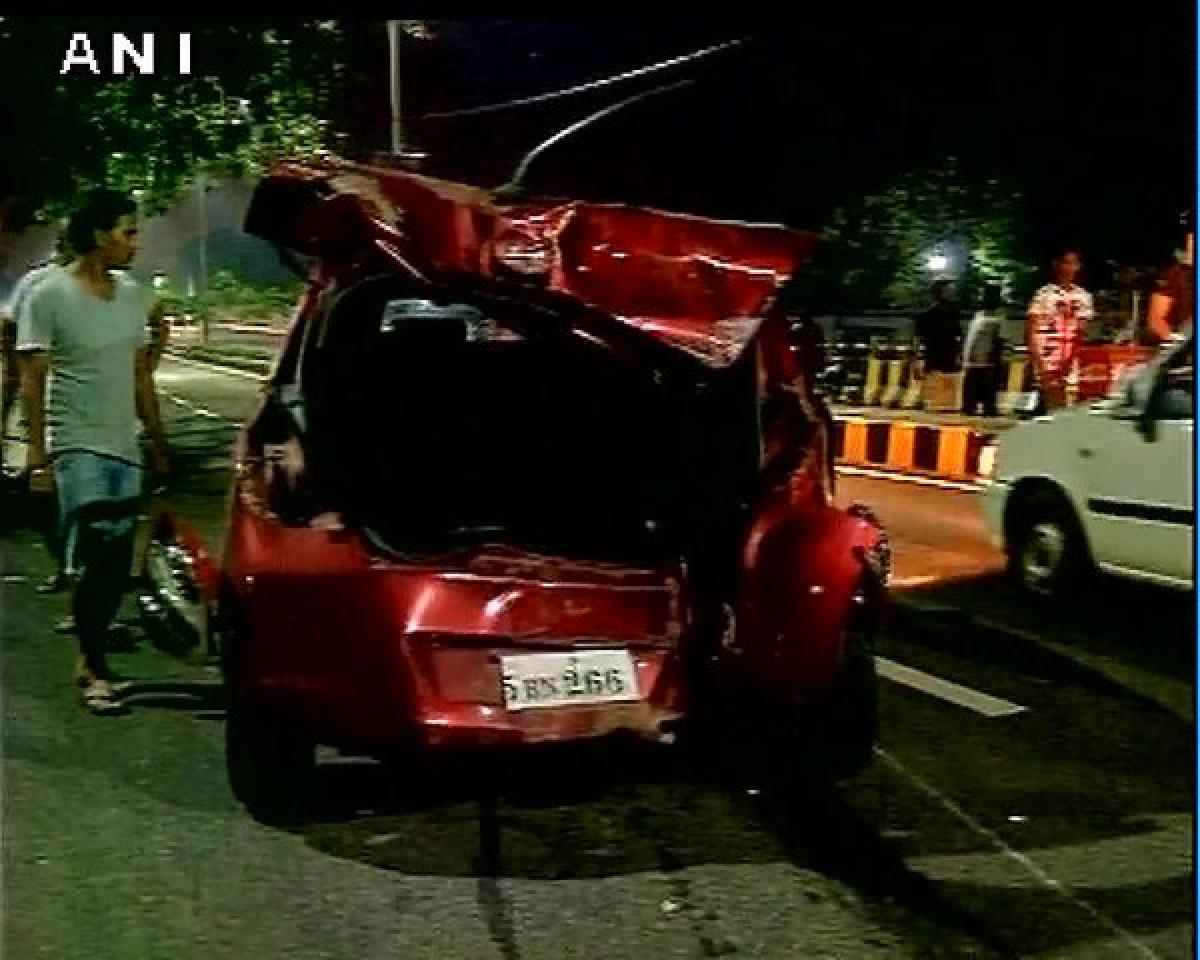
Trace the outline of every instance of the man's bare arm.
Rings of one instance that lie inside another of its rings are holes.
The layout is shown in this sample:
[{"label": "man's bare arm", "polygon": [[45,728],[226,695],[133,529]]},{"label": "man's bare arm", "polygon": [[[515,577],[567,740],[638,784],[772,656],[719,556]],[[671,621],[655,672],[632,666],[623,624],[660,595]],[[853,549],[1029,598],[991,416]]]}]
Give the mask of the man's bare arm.
[{"label": "man's bare arm", "polygon": [[32,470],[44,466],[47,460],[46,449],[44,404],[46,383],[49,365],[48,354],[43,351],[29,351],[21,354],[20,358],[23,408],[29,431],[29,444],[28,465]]},{"label": "man's bare arm", "polygon": [[149,345],[151,366],[151,371],[156,370],[160,362],[168,341],[169,329],[165,317],[164,306],[160,300],[156,300],[148,316],[148,324],[153,332],[151,341]]},{"label": "man's bare arm", "polygon": [[135,396],[137,413],[144,425],[147,433],[154,443],[160,443],[163,439],[162,423],[152,375],[154,360],[154,346],[150,345],[140,351],[137,356],[135,368]]}]

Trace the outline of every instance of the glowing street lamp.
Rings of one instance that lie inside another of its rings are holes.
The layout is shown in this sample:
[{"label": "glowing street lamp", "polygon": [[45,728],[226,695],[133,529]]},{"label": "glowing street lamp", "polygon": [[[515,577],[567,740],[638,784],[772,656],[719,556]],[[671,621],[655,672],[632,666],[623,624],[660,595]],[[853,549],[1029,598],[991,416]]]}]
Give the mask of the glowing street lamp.
[{"label": "glowing street lamp", "polygon": [[943,253],[939,251],[935,251],[928,256],[926,260],[926,264],[929,270],[933,272],[940,272],[946,270],[949,265],[949,258]]}]

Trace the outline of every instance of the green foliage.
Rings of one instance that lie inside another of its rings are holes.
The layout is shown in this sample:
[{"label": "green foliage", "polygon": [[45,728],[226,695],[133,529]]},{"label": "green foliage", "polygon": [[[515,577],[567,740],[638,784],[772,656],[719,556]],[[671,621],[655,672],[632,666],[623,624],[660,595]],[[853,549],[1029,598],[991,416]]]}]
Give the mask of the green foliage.
[{"label": "green foliage", "polygon": [[252,282],[239,279],[229,271],[220,271],[211,278],[208,288],[191,297],[170,287],[165,288],[159,293],[166,312],[179,315],[190,314],[197,320],[226,320],[250,323],[281,323],[291,315],[302,294],[304,284],[299,280],[289,280],[277,283]]},{"label": "green foliage", "polygon": [[[100,19],[6,18],[0,21],[0,74],[10,95],[8,129],[15,143],[0,155],[0,199],[22,198],[5,229],[18,229],[31,219],[45,221],[66,214],[81,190],[101,184],[139,194],[148,213],[162,212],[197,173],[256,173],[282,155],[310,155],[325,148],[330,137],[326,117],[330,104],[340,96],[346,54],[339,21],[288,20],[265,23],[189,18],[188,22],[107,17]],[[111,35],[118,30],[137,42],[145,31],[156,35],[156,75],[111,76]],[[59,72],[73,33],[87,32],[102,75],[78,66],[63,76]],[[174,70],[175,36],[184,29],[192,34],[193,74],[179,77]]]},{"label": "green foliage", "polygon": [[1009,300],[1017,301],[1028,295],[1035,283],[1036,269],[1020,246],[1015,195],[994,180],[975,184],[962,175],[953,157],[935,169],[903,177],[883,191],[847,202],[836,209],[825,232],[825,242],[803,280],[806,300],[819,312],[885,308],[914,309],[926,304],[934,275],[927,266],[927,256],[936,251],[948,255],[951,265],[939,275],[953,277],[960,301],[974,301],[986,282],[1002,283]]}]

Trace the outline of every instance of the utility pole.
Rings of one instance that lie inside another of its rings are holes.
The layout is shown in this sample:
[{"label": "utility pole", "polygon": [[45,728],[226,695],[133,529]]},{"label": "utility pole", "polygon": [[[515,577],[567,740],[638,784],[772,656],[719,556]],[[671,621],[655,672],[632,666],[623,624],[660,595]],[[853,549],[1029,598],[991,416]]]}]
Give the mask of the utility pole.
[{"label": "utility pole", "polygon": [[[198,278],[197,291],[201,293],[207,289],[208,279],[207,248],[206,250],[208,228],[206,210],[207,183],[205,174],[202,170],[196,177],[197,198]],[[201,343],[209,343],[209,320],[207,311],[204,311],[201,320]]]},{"label": "utility pole", "polygon": [[389,49],[391,120],[391,154],[399,158],[404,152],[404,136],[402,110],[400,66],[401,25],[399,20],[387,20]]},{"label": "utility pole", "polygon": [[403,117],[403,107],[401,69],[401,56],[404,32],[403,21],[395,20],[387,20],[389,51],[390,100],[391,108],[390,137],[390,157],[403,166],[414,169],[426,158],[426,154],[420,150],[410,148],[406,141]]}]

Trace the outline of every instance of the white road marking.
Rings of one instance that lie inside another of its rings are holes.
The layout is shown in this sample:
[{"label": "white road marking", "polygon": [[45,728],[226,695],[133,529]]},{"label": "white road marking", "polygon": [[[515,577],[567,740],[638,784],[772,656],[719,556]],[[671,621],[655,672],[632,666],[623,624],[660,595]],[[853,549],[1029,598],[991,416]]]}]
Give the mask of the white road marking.
[{"label": "white road marking", "polygon": [[840,474],[852,476],[860,476],[875,479],[881,479],[964,492],[979,493],[986,485],[979,482],[966,482],[946,480],[935,477],[878,470],[848,465],[836,464],[835,471]]},{"label": "white road marking", "polygon": [[217,364],[188,359],[168,351],[165,356],[172,362],[187,366],[261,383],[265,382],[270,378],[266,375],[254,373]]},{"label": "white road marking", "polygon": [[973,711],[991,719],[1015,715],[1027,711],[1026,707],[975,690],[882,657],[875,656],[876,663],[879,675],[898,683]]},{"label": "white road marking", "polygon": [[906,766],[881,747],[875,746],[875,756],[919,791],[934,800],[956,819],[1006,857],[1015,862],[1041,885],[1075,906],[1110,933],[1125,942],[1136,955],[1151,960],[1160,960],[1159,955],[1110,918],[1065,887],[1030,858],[1009,846],[1000,836],[977,821],[955,802]]},{"label": "white road marking", "polygon": [[184,408],[190,413],[197,416],[209,419],[222,421],[233,425],[237,425],[235,421],[221,414],[199,406],[186,399],[160,389],[160,394],[170,401]]},{"label": "white road marking", "polygon": [[[1191,814],[1179,812],[1131,816],[1129,833],[1125,835],[1055,843],[1024,849],[1027,855],[1036,856],[1043,869],[1059,878],[1061,883],[1087,888],[1094,896],[1098,891],[1140,888],[1190,879],[1192,871],[1193,828]],[[1015,878],[1001,875],[992,850],[981,850],[922,854],[910,858],[909,863],[936,881],[951,881],[967,878],[977,887],[1011,887]],[[1096,864],[1121,864],[1120,870],[1098,874]],[[1007,821],[1016,824],[1027,823],[1030,817],[1009,814]]]}]

